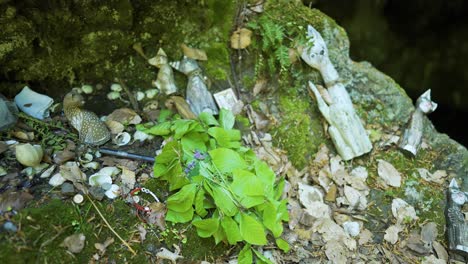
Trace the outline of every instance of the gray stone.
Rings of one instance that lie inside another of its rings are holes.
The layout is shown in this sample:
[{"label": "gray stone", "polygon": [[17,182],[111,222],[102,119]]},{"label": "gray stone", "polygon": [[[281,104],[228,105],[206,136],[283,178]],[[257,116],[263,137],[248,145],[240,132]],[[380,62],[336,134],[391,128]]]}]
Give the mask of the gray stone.
[{"label": "gray stone", "polygon": [[61,192],[63,195],[70,196],[74,195],[76,191],[72,183],[66,182],[61,185]]},{"label": "gray stone", "polygon": [[100,201],[104,198],[105,192],[105,190],[98,186],[93,186],[89,188],[89,193],[91,196],[93,198]]}]

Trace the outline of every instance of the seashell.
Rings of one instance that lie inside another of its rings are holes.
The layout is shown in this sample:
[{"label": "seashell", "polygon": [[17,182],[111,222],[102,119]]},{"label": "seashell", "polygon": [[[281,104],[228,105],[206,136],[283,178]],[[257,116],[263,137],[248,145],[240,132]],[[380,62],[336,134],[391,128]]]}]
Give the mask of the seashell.
[{"label": "seashell", "polygon": [[136,94],[136,97],[137,101],[140,101],[144,99],[145,97],[145,93],[144,93],[140,91],[139,90]]},{"label": "seashell", "polygon": [[26,144],[20,144],[16,146],[16,152],[15,150],[17,160],[23,165],[33,167],[39,165],[42,159],[43,155],[43,151],[41,146],[39,145],[34,145],[34,146],[28,143]]},{"label": "seashell", "polygon": [[155,97],[157,95],[158,91],[157,89],[148,89],[150,90],[146,90],[145,93],[147,98],[151,99]]},{"label": "seashell", "polygon": [[78,87],[73,87],[71,91],[79,94],[83,93],[83,92],[82,88]]},{"label": "seashell", "polygon": [[125,132],[121,132],[114,137],[113,141],[116,145],[121,146],[127,145],[130,141],[131,139],[131,135],[129,133]]},{"label": "seashell", "polygon": [[56,187],[61,185],[67,180],[60,174],[62,173],[57,173],[51,177],[49,181],[49,184],[52,186]]},{"label": "seashell", "polygon": [[49,178],[55,169],[56,167],[56,165],[53,165],[50,167],[40,175],[40,178]]},{"label": "seashell", "polygon": [[18,107],[25,113],[33,117],[41,120],[45,118],[49,117],[49,109],[53,103],[53,99],[48,96],[38,93],[30,89],[29,87],[25,86],[21,92],[15,96],[15,102]]},{"label": "seashell", "polygon": [[111,176],[111,177],[116,175],[121,171],[116,167],[106,167],[102,168],[99,172],[99,173]]},{"label": "seashell", "polygon": [[36,172],[36,170],[32,167],[28,167],[24,169],[20,172],[24,174],[29,178],[31,178],[31,176],[33,176]]},{"label": "seashell", "polygon": [[113,199],[117,198],[120,194],[120,187],[118,185],[114,184],[112,184],[111,188],[105,192],[105,194],[109,199]]},{"label": "seashell", "polygon": [[102,156],[102,154],[98,151],[96,151],[94,155],[95,155],[96,158],[101,158]]},{"label": "seashell", "polygon": [[4,176],[8,173],[7,172],[4,168],[0,166],[0,177],[3,176]]},{"label": "seashell", "polygon": [[110,175],[103,174],[99,172],[97,172],[89,177],[89,185],[92,186],[101,186],[107,183],[113,184],[112,183],[112,179]]},{"label": "seashell", "polygon": [[93,91],[93,87],[90,85],[83,85],[81,88],[81,89],[83,92],[83,93],[87,94],[91,94]]},{"label": "seashell", "polygon": [[111,90],[116,92],[120,92],[122,91],[122,87],[121,85],[117,83],[113,83],[110,88]]},{"label": "seashell", "polygon": [[81,204],[84,200],[84,199],[83,195],[79,194],[77,194],[73,197],[73,201],[77,204]]},{"label": "seashell", "polygon": [[115,91],[111,91],[113,92],[109,92],[107,95],[107,98],[110,100],[115,100],[119,98],[120,98],[120,93]]},{"label": "seashell", "polygon": [[93,155],[89,153],[86,153],[82,158],[80,155],[79,159],[80,163],[88,163],[92,161],[93,159]]},{"label": "seashell", "polygon": [[95,170],[99,168],[99,163],[94,161],[95,162],[90,162],[82,165],[83,168],[91,169]]}]

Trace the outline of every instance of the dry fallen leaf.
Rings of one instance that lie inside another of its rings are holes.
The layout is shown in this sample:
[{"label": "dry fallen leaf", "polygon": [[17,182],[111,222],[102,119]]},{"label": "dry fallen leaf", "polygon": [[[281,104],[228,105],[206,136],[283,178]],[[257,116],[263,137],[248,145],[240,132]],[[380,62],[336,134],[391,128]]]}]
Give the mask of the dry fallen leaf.
[{"label": "dry fallen leaf", "polygon": [[393,216],[397,219],[397,223],[403,223],[404,221],[408,221],[417,220],[418,218],[416,214],[415,209],[405,201],[399,198],[395,198],[392,202],[392,208],[391,208]]},{"label": "dry fallen leaf", "polygon": [[391,225],[385,232],[384,239],[389,242],[389,243],[394,244],[398,241],[398,233],[403,230],[402,229],[399,225]]},{"label": "dry fallen leaf", "polygon": [[258,80],[257,80],[253,88],[253,96],[255,96],[262,92],[267,86],[267,80],[265,79],[260,79]]},{"label": "dry fallen leaf", "polygon": [[192,59],[205,61],[207,60],[207,56],[204,50],[189,47],[185,44],[181,44],[181,47],[185,56]]},{"label": "dry fallen leaf", "polygon": [[77,234],[74,234],[65,238],[63,242],[60,245],[60,246],[65,247],[72,253],[79,253],[83,250],[85,243],[85,241],[86,237],[81,233]]},{"label": "dry fallen leaf", "polygon": [[147,218],[148,223],[151,224],[155,225],[160,228],[160,230],[164,231],[165,229],[165,224],[166,206],[162,203],[155,202],[148,205],[151,210]]},{"label": "dry fallen leaf", "polygon": [[117,134],[123,132],[125,128],[123,124],[119,122],[112,120],[106,120],[105,123],[106,125],[109,129],[112,134]]},{"label": "dry fallen leaf", "polygon": [[174,109],[174,107],[177,111],[183,118],[188,119],[197,119],[197,117],[191,110],[189,105],[185,100],[185,99],[179,96],[171,96],[167,101],[166,99],[165,105],[170,109]]},{"label": "dry fallen leaf", "polygon": [[146,230],[143,225],[141,225],[141,224],[137,226],[137,229],[139,233],[141,242],[143,242],[146,238],[147,231]]},{"label": "dry fallen leaf", "polygon": [[12,209],[17,211],[21,210],[25,206],[27,202],[31,201],[34,197],[29,193],[25,191],[19,192],[14,192],[10,189],[0,194],[0,212],[4,212],[9,210]]},{"label": "dry fallen leaf", "polygon": [[121,108],[114,110],[108,117],[107,115],[107,120],[114,121],[116,121],[122,124],[137,124],[141,123],[142,119],[141,118],[134,110],[127,108]]},{"label": "dry fallen leaf", "polygon": [[34,133],[32,132],[27,132],[16,130],[15,130],[10,133],[16,138],[28,141],[30,141],[34,139]]},{"label": "dry fallen leaf", "polygon": [[112,237],[108,237],[105,242],[101,243],[95,243],[94,245],[97,250],[99,250],[99,254],[102,255],[104,255],[105,252],[107,247],[114,242],[114,239]]},{"label": "dry fallen leaf", "polygon": [[401,177],[400,173],[396,170],[394,166],[388,162],[384,160],[378,160],[378,174],[384,181],[387,184],[394,187],[400,187],[401,185]]},{"label": "dry fallen leaf", "polygon": [[87,178],[86,174],[83,173],[78,166],[77,163],[72,161],[73,162],[68,162],[63,165],[60,166],[60,173],[62,177],[74,183],[77,182],[85,182]]},{"label": "dry fallen leaf", "polygon": [[60,165],[66,162],[75,158],[75,149],[76,147],[74,142],[69,140],[67,141],[67,145],[63,151],[60,151],[55,154],[54,153],[53,159],[54,163]]},{"label": "dry fallen leaf", "polygon": [[252,31],[248,29],[244,28],[242,28],[233,32],[233,33],[230,38],[231,46],[231,48],[236,49],[243,49],[247,47],[251,44],[251,39]]}]

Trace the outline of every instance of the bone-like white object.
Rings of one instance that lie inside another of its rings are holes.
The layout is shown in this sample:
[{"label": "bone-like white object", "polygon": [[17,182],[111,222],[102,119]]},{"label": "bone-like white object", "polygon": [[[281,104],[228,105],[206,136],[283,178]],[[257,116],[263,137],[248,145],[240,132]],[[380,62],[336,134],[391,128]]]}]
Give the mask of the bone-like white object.
[{"label": "bone-like white object", "polygon": [[186,99],[189,104],[192,111],[198,116],[202,112],[208,112],[214,115],[218,113],[218,109],[211,94],[208,90],[204,82],[202,77],[201,70],[198,64],[195,60],[189,58],[185,57],[180,61],[169,63],[172,67],[188,76],[188,82],[186,94]]},{"label": "bone-like white object", "polygon": [[372,149],[372,145],[360,119],[355,112],[351,99],[343,84],[339,80],[339,75],[329,59],[327,47],[322,37],[313,27],[309,25],[307,34],[309,39],[309,45],[301,50],[300,49],[301,57],[308,65],[319,70],[327,87],[327,91],[330,98],[325,100],[315,85],[309,81],[309,87],[316,97],[319,109],[329,124],[328,131],[340,156],[345,160],[349,160],[362,155],[368,152]]},{"label": "bone-like white object", "polygon": [[53,99],[48,96],[38,93],[30,89],[29,87],[25,86],[20,93],[15,96],[15,102],[20,110],[33,117],[41,120],[45,118],[49,117],[49,109],[53,103]]},{"label": "bone-like white object", "polygon": [[408,126],[405,131],[401,142],[399,147],[406,153],[411,155],[416,156],[418,150],[421,142],[424,126],[423,125],[423,116],[433,112],[437,107],[437,103],[431,101],[431,90],[429,89],[418,98],[416,104],[416,108],[412,115]]}]

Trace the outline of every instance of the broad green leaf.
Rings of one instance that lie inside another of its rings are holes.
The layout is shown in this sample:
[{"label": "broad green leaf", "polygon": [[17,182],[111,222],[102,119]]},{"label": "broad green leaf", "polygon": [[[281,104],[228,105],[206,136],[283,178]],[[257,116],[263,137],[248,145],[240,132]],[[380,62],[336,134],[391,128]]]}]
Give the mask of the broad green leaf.
[{"label": "broad green leaf", "polygon": [[256,250],[252,248],[253,251],[257,257],[258,258],[257,261],[258,264],[273,264],[273,262],[272,262],[267,258],[259,252]]},{"label": "broad green leaf", "polygon": [[263,161],[257,160],[254,165],[256,174],[260,180],[261,180],[264,185],[266,191],[269,195],[272,191],[276,176],[272,169]]},{"label": "broad green leaf", "polygon": [[164,109],[160,110],[160,113],[158,118],[158,122],[164,122],[172,115],[172,111],[171,111],[167,109]]},{"label": "broad green leaf", "polygon": [[250,244],[246,244],[240,252],[239,252],[237,261],[238,263],[239,264],[252,264],[253,262],[253,257],[251,249]]},{"label": "broad green leaf", "polygon": [[[216,232],[213,234],[214,240],[215,238],[215,242],[216,246],[219,242],[223,241],[226,241],[226,235],[223,229],[224,228],[218,228]],[[218,217],[214,215],[213,215],[213,217]]]},{"label": "broad green leaf", "polygon": [[215,138],[217,142],[220,147],[233,148],[238,148],[242,145],[240,143],[241,135],[239,130],[234,130],[232,129],[228,130],[218,127],[212,127],[208,129],[208,134],[214,138]]},{"label": "broad green leaf", "polygon": [[190,209],[184,212],[177,212],[172,210],[168,210],[166,215],[164,220],[176,223],[185,223],[191,221],[193,217],[193,212],[194,212],[193,208],[190,208]]},{"label": "broad green leaf", "polygon": [[244,240],[249,243],[255,245],[264,245],[267,243],[265,231],[262,224],[259,222],[254,218],[253,217],[241,212],[240,225],[240,232]]},{"label": "broad green leaf", "polygon": [[172,124],[170,123],[172,122],[163,122],[156,125],[146,129],[143,129],[142,131],[148,134],[162,136],[169,135],[171,131],[170,129]]},{"label": "broad green leaf", "polygon": [[168,166],[165,165],[167,164],[161,164],[155,163],[153,167],[153,173],[155,178],[158,178],[164,175],[165,175],[168,170]]},{"label": "broad green leaf", "polygon": [[234,125],[235,121],[235,117],[232,113],[232,112],[226,109],[221,109],[219,113],[219,123],[222,128],[227,129],[232,129]]},{"label": "broad green leaf", "polygon": [[258,205],[263,204],[265,200],[263,196],[243,196],[239,198],[241,200],[239,201],[244,208],[248,208],[247,209]]},{"label": "broad green leaf", "polygon": [[205,125],[210,126],[214,125],[215,126],[219,126],[219,124],[217,120],[213,117],[213,115],[207,112],[202,112],[198,117]]},{"label": "broad green leaf", "polygon": [[249,196],[262,196],[266,193],[264,193],[265,184],[262,183],[256,175],[248,171],[240,169],[236,169],[232,171],[233,175],[233,181],[231,185],[233,192],[240,196],[248,195]]},{"label": "broad green leaf", "polygon": [[225,189],[221,187],[214,185],[210,185],[212,190],[212,195],[215,203],[219,210],[224,214],[228,216],[232,216],[236,214],[238,210],[237,206],[234,204],[233,199],[230,193]]},{"label": "broad green leaf", "polygon": [[204,207],[205,191],[203,188],[200,188],[195,197],[195,210],[198,215],[202,217],[205,217],[207,214],[207,212]]},{"label": "broad green leaf", "polygon": [[277,214],[277,207],[275,207],[272,203],[268,202],[265,207],[263,211],[263,223],[267,229],[268,228],[271,231],[274,237],[279,237],[283,231],[283,226],[280,217],[282,216]]},{"label": "broad green leaf", "polygon": [[186,134],[189,130],[191,123],[195,121],[191,120],[179,119],[181,120],[178,120],[174,121],[172,128],[172,129],[174,132],[174,137],[175,139],[179,139]]},{"label": "broad green leaf", "polygon": [[196,220],[192,221],[192,224],[197,227],[197,232],[200,237],[206,238],[211,236],[217,231],[219,226],[219,222],[220,222],[218,218],[208,218],[210,219]]},{"label": "broad green leaf", "polygon": [[195,150],[201,151],[202,152],[206,152],[207,148],[205,142],[209,141],[208,140],[208,136],[205,134],[200,133],[196,132],[191,132],[182,137],[181,142],[182,148],[184,152],[184,154],[190,157],[191,158],[187,160],[189,160],[193,159],[193,154]]},{"label": "broad green leaf", "polygon": [[179,162],[176,162],[167,172],[165,176],[161,179],[166,179],[169,183],[169,190],[172,191],[181,188],[186,185],[190,182],[185,175],[181,166]]},{"label": "broad green leaf", "polygon": [[227,173],[231,172],[236,169],[243,169],[247,167],[245,162],[238,153],[230,149],[224,148],[220,148],[209,151],[209,155],[210,155],[214,164],[221,173]]},{"label": "broad green leaf", "polygon": [[242,241],[242,237],[240,233],[239,228],[237,224],[231,217],[225,216],[221,219],[221,225],[223,228],[227,238],[229,244],[234,245],[239,241]]},{"label": "broad green leaf", "polygon": [[160,164],[166,164],[171,162],[175,159],[178,159],[181,154],[181,147],[178,141],[171,141],[166,144],[163,148],[162,152],[155,158],[155,163]]},{"label": "broad green leaf", "polygon": [[286,241],[281,238],[277,238],[276,241],[275,240],[277,246],[286,253],[290,250],[290,246],[289,245]]},{"label": "broad green leaf", "polygon": [[275,193],[274,198],[275,200],[279,200],[281,197],[282,196],[285,184],[285,180],[284,177],[281,177],[277,184],[275,188]]},{"label": "broad green leaf", "polygon": [[193,203],[197,186],[196,184],[188,184],[183,187],[176,193],[170,196],[167,200],[167,205],[168,209],[169,209],[176,212],[185,212],[191,208]]},{"label": "broad green leaf", "polygon": [[289,222],[289,214],[287,208],[287,200],[285,199],[283,200],[281,200],[277,210],[279,215],[280,215],[279,218],[283,221]]}]

